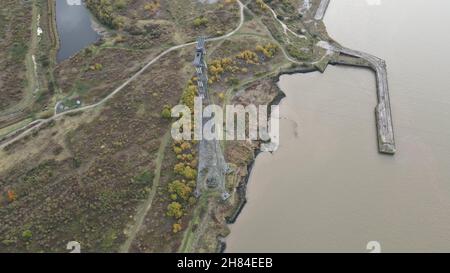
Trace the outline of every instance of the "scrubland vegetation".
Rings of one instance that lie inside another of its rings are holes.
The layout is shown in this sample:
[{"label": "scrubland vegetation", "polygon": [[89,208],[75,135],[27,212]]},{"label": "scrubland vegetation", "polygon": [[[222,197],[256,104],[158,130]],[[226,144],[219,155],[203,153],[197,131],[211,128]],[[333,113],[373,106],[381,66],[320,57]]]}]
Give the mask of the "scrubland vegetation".
[{"label": "scrubland vegetation", "polygon": [[[212,251],[217,249],[217,238],[227,234],[226,221],[241,200],[235,189],[244,187],[247,174],[247,167],[254,158],[258,143],[234,142],[224,144],[226,159],[237,170],[227,177],[227,188],[233,196],[225,203],[213,192],[196,199],[194,195],[197,180],[198,144],[194,141],[172,141],[169,134],[172,122],[170,111],[172,106],[181,103],[192,107],[197,90],[192,63],[195,48],[191,46],[170,53],[160,59],[110,100],[96,108],[65,116],[49,123],[0,151],[0,244],[0,251],[39,251],[64,252],[67,242],[77,240],[82,244],[82,251],[117,252],[132,237],[131,251],[147,252]],[[193,41],[200,35],[211,37],[222,35],[236,28],[239,21],[239,9],[236,0],[220,0],[213,4],[203,4],[196,0],[86,0],[87,6],[106,29],[105,34],[99,42],[88,47],[69,59],[56,65],[53,55],[37,54],[40,71],[47,77],[42,85],[47,92],[39,93],[42,109],[49,101],[64,100],[69,101],[80,100],[87,105],[99,102],[138,71],[149,61],[171,46]],[[313,39],[305,32],[306,39],[284,35],[280,26],[268,12],[262,0],[249,2],[245,26],[230,39],[207,43],[208,57],[209,93],[215,103],[268,104],[277,96],[279,91],[270,78],[291,64],[285,58],[284,53],[300,61],[310,60],[313,55]],[[9,75],[23,68],[29,46],[27,29],[29,10],[16,8],[24,23],[19,26],[0,6],[0,23],[5,23],[6,28],[0,29],[0,46],[9,50],[0,51],[8,65],[14,61],[17,65],[1,71],[0,86],[5,97],[0,107],[7,107],[19,101],[24,94],[17,91],[26,85],[26,75],[19,73],[15,79]],[[283,20],[301,32],[303,26],[291,16],[290,7],[295,6],[296,1],[274,1],[269,2],[283,16]],[[50,52],[55,47],[50,36],[43,39],[42,47]],[[50,33],[51,25],[42,23],[42,27]],[[151,205],[147,212],[142,206],[147,202]],[[132,234],[133,227],[138,230]]]}]

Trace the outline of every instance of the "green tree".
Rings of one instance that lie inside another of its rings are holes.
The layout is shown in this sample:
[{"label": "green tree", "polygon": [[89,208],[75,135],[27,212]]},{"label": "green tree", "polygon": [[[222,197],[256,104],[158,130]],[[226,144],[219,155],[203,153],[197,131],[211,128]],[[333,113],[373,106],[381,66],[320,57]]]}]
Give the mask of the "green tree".
[{"label": "green tree", "polygon": [[206,26],[208,23],[208,19],[202,16],[195,18],[193,23],[195,27],[197,27]]},{"label": "green tree", "polygon": [[196,178],[197,176],[197,171],[191,167],[190,166],[186,166],[183,171],[182,175],[187,179],[191,180]]},{"label": "green tree", "polygon": [[171,117],[171,110],[168,108],[164,108],[161,113],[161,117],[165,119],[171,119],[172,115]]},{"label": "green tree", "polygon": [[174,223],[176,224],[173,224],[172,229],[173,227],[172,231],[173,229],[173,233],[175,233],[175,234],[182,230],[182,226],[178,223]]},{"label": "green tree", "polygon": [[25,230],[24,232],[23,230],[22,237],[22,238],[26,240],[30,240],[32,237],[33,236],[31,231],[29,230]]},{"label": "green tree", "polygon": [[183,175],[184,171],[185,168],[184,163],[179,163],[175,165],[174,168],[174,172],[177,174]]},{"label": "green tree", "polygon": [[192,188],[189,187],[189,186],[182,182],[178,180],[176,180],[168,184],[168,189],[170,193],[174,193],[178,196],[182,198],[184,200],[188,200],[189,197],[192,192]]},{"label": "green tree", "polygon": [[168,205],[167,210],[167,215],[174,218],[178,219],[182,217],[184,212],[183,213],[183,208],[181,204],[177,202],[172,202],[172,203]]},{"label": "green tree", "polygon": [[122,9],[126,7],[127,3],[127,1],[125,0],[115,0],[115,7],[118,9]]}]

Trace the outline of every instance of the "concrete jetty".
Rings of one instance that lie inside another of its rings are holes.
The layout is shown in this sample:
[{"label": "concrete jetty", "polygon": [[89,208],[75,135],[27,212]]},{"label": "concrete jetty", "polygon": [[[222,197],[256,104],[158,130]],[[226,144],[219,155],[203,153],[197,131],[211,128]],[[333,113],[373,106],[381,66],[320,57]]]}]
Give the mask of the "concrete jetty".
[{"label": "concrete jetty", "polygon": [[[387,70],[385,61],[375,56],[359,51],[346,48],[337,44],[330,45],[328,42],[322,41],[318,45],[326,49],[336,53],[346,55],[351,57],[358,58],[365,60],[373,71],[376,73],[377,85],[377,92],[378,104],[375,110],[376,116],[379,151],[380,153],[391,154],[396,154],[396,149],[394,133],[391,110],[389,93],[389,89],[387,77]],[[346,63],[344,64],[348,65],[350,64]]]},{"label": "concrete jetty", "polygon": [[314,19],[317,20],[322,20],[324,18],[325,14],[326,11],[329,5],[330,1],[331,0],[322,0],[320,3],[318,8],[315,14]]},{"label": "concrete jetty", "polygon": [[[318,43],[318,46],[323,48],[335,52],[335,53],[365,60],[370,68],[376,73],[377,91],[378,104],[375,109],[376,117],[378,140],[379,152],[387,154],[396,154],[396,148],[392,117],[389,93],[389,89],[387,75],[387,70],[385,61],[377,57],[370,54],[344,47],[336,43],[330,43],[323,40]],[[314,19],[317,20],[322,20],[331,0],[322,0],[317,8]],[[344,64],[348,65],[350,64],[346,63]]]},{"label": "concrete jetty", "polygon": [[389,89],[387,75],[387,70],[385,61],[372,55],[362,52],[342,47],[338,47],[334,46],[335,50],[336,51],[346,55],[363,59],[367,61],[376,74],[377,84],[377,90],[378,104],[376,107],[376,116],[378,135],[379,151],[382,153],[391,154],[395,154],[396,149],[393,125],[390,102]]}]

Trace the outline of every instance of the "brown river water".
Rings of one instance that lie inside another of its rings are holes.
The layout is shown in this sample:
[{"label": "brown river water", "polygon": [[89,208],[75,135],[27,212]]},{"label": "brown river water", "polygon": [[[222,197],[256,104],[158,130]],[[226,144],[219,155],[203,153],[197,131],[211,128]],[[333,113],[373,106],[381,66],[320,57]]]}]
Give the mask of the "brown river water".
[{"label": "brown river water", "polygon": [[281,102],[280,149],[273,154],[261,154],[257,159],[248,186],[248,202],[235,224],[231,226],[231,234],[227,240],[227,252],[368,252],[366,246],[369,241],[379,241],[383,252],[450,251],[450,68],[450,0],[381,0],[381,5],[368,5],[375,1],[358,0],[332,0],[324,20],[330,35],[344,46],[368,52],[386,60],[388,67],[391,100],[398,153],[393,157],[378,154],[377,146],[374,108],[376,104],[375,75],[369,70],[331,65],[324,74],[317,73],[282,76],[279,85],[288,97]]}]

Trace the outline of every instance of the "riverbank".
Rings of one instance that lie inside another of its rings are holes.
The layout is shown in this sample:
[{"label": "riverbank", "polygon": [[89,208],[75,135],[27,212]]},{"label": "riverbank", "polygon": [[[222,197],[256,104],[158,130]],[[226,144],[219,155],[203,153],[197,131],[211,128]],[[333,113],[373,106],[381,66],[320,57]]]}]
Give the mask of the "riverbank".
[{"label": "riverbank", "polygon": [[[282,75],[304,74],[318,71],[324,74],[328,64],[337,65],[344,64],[350,66],[356,66],[368,68],[376,73],[379,103],[376,109],[379,147],[379,153],[395,154],[395,144],[393,138],[393,129],[390,111],[390,104],[388,92],[387,75],[384,62],[377,58],[371,55],[341,47],[332,39],[328,35],[325,28],[321,29],[310,23],[308,26],[308,32],[318,31],[317,36],[322,40],[318,44],[328,52],[326,58],[330,59],[322,67],[316,64],[304,65],[297,67],[293,67],[280,72],[274,79],[274,84],[279,85],[279,80]],[[248,166],[248,174],[245,178],[243,183],[237,188],[237,193],[240,201],[234,212],[228,220],[227,218],[227,224],[234,224],[247,203],[247,187],[256,159],[261,152],[257,149],[255,158]],[[330,0],[322,0],[318,5],[314,18],[321,22],[329,5]],[[280,24],[284,25],[285,31],[290,29],[277,17]],[[337,46],[333,47],[324,41],[331,41]],[[220,240],[221,244],[224,244],[224,249],[227,244]],[[271,12],[276,16],[275,10],[271,9]],[[322,45],[329,45],[328,47]],[[277,104],[282,100],[280,99]]]},{"label": "riverbank", "polygon": [[[247,175],[243,177],[243,178],[236,189],[236,192],[238,199],[237,205],[234,210],[230,215],[231,216],[226,217],[226,222],[229,226],[229,224],[234,224],[244,208],[247,201],[247,187],[257,156],[263,151],[258,147],[255,151],[255,155],[254,159],[247,166]],[[270,102],[268,102],[269,108],[274,105],[278,105],[286,96],[284,92],[281,89],[277,88],[278,92],[274,99]],[[276,87],[279,80],[280,75],[278,76],[272,80],[273,83]],[[224,252],[226,244],[223,242],[225,245],[223,248]],[[269,117],[270,119],[270,112]]]},{"label": "riverbank", "polygon": [[[242,180],[236,190],[239,199],[238,204],[230,215],[226,220],[227,224],[234,224],[247,203],[247,187],[256,159],[261,152],[260,148],[255,149],[255,158],[247,165],[247,169],[248,173]],[[272,84],[277,87],[278,92],[274,99],[265,103],[270,106],[279,105],[284,98],[286,98],[286,94],[279,88],[280,77],[284,75],[303,74],[319,71],[317,68],[311,65],[312,66],[295,67],[283,70],[279,72],[276,76],[272,78]],[[270,112],[269,117],[270,119]]]},{"label": "riverbank", "polygon": [[[152,157],[149,153],[142,162],[135,161],[131,166],[122,162],[140,158],[139,151],[152,151],[157,142],[147,143],[147,141],[158,139],[158,128],[169,121],[160,119],[158,107],[164,105],[175,105],[180,95],[177,91],[182,91],[193,69],[191,63],[194,43],[172,47],[161,53],[127,51],[118,48],[114,49],[107,47],[98,48],[98,51],[88,52],[82,52],[79,56],[61,64],[60,78],[64,84],[73,79],[74,86],[78,88],[77,81],[85,83],[87,78],[80,77],[76,78],[72,76],[78,72],[71,73],[75,68],[79,68],[80,73],[86,73],[89,79],[115,79],[108,86],[102,85],[97,82],[90,87],[101,86],[105,96],[74,111],[58,114],[39,123],[36,128],[41,127],[48,122],[57,121],[54,129],[31,134],[37,137],[33,141],[43,152],[34,152],[36,156],[34,160],[30,155],[22,156],[31,170],[44,159],[56,157],[53,151],[60,153],[64,151],[63,155],[67,157],[67,161],[58,160],[52,163],[52,177],[59,178],[69,176],[73,178],[87,177],[95,182],[95,189],[88,189],[90,194],[98,195],[118,186],[107,181],[123,182],[123,187],[131,193],[137,193],[136,189],[125,182],[133,180],[134,171],[139,172],[143,170],[153,173],[152,164]],[[177,235],[171,235],[180,231],[178,226],[175,231],[170,230],[170,225],[174,223],[173,219],[165,217],[168,199],[158,199],[145,219],[149,219],[148,226],[142,228],[142,236],[137,239],[132,250],[146,252],[168,250],[176,251],[181,233]],[[225,212],[230,212],[237,217],[245,204],[245,199],[235,200],[241,203],[239,211],[235,211],[230,208],[235,203],[223,203],[218,201],[218,196],[210,196],[211,198],[205,201],[215,209],[212,213],[208,210],[204,213],[198,204],[194,204],[198,209],[200,221],[191,221],[186,233],[199,230],[198,234],[209,233],[214,237],[217,233],[226,234],[224,226]],[[234,182],[245,183],[245,187],[238,191],[245,191],[250,178],[249,165],[246,160],[250,158],[255,159],[252,143],[244,142],[239,144],[231,143],[237,146],[234,150],[236,163],[245,160],[245,164],[239,164],[242,172],[234,174],[238,180],[228,181],[230,189],[236,189]],[[251,90],[254,98],[259,99],[256,104],[267,104],[279,95],[280,89],[272,93],[275,82],[260,86]],[[185,251],[212,249],[211,251],[222,248],[217,248],[216,237],[206,243],[213,247],[204,246],[206,239],[187,235]],[[119,96],[107,108],[97,107],[102,110],[101,115],[94,117],[91,113],[72,121],[63,117],[99,106],[115,95]],[[120,63],[130,63],[127,58],[134,54],[142,62],[136,61],[134,66],[129,66],[128,73],[121,74],[115,71],[110,74],[104,72],[113,67],[123,71],[123,66],[116,66],[120,59],[114,58],[113,52],[121,52]],[[160,197],[167,197],[166,186],[170,181],[174,163],[163,165],[162,173],[167,174],[164,181],[157,190]],[[265,69],[260,72],[250,72],[244,69],[239,76],[245,75],[240,79],[250,80],[254,82],[261,80],[270,81]],[[110,209],[103,212],[91,215],[92,219],[106,219],[105,223],[110,223],[110,219],[121,215],[128,218],[132,213],[123,211],[109,215]],[[256,20],[246,25],[246,31],[257,37],[263,33],[265,25],[260,25]],[[278,73],[280,64],[288,66],[287,61],[278,51],[275,57],[277,62],[272,65],[268,64],[267,71]],[[8,156],[19,154],[24,150],[31,150],[32,144],[25,141],[21,143],[30,146],[18,145],[8,151]],[[234,41],[242,47],[244,41],[249,44],[241,49],[252,49],[261,40],[255,39],[254,41],[246,39]],[[226,51],[234,47],[232,43],[223,41],[223,49],[227,54],[220,57],[234,56],[242,50],[232,53]],[[242,25],[243,17],[243,9],[241,9],[241,24],[235,31],[210,41],[225,40],[239,30]],[[112,231],[112,237],[123,239],[122,227],[118,225]],[[110,238],[105,238],[105,243],[109,243],[106,247],[93,245],[92,249],[101,249],[114,250]],[[21,183],[24,179],[17,179],[8,173],[3,176],[12,183]],[[99,242],[100,235],[89,232],[89,242]],[[111,160],[116,157],[119,153],[132,155],[123,161]],[[85,94],[101,91],[83,86],[80,90]],[[124,208],[122,202],[129,202],[128,196],[116,201],[116,207]],[[73,185],[73,181],[64,179],[57,182],[62,186],[67,186]],[[104,69],[87,69],[82,69],[98,63]],[[301,67],[306,72],[315,71],[309,64]],[[91,200],[86,201],[76,200],[80,205],[86,204],[91,206]],[[98,224],[96,230],[104,230],[104,224],[97,222],[92,225]],[[48,142],[52,142],[61,146],[45,148]],[[83,119],[87,116],[95,118],[95,122],[89,122]],[[239,89],[230,81],[226,88]],[[287,73],[294,73],[298,72],[294,67],[285,71]],[[103,52],[108,58],[98,57],[98,52]],[[72,128],[59,126],[73,122]],[[151,59],[147,64],[142,63],[143,57]],[[155,67],[146,72],[143,71],[154,63]],[[116,219],[115,223],[124,223],[128,220]],[[124,75],[124,81],[118,79],[115,75]],[[186,77],[180,81],[174,81],[181,75]],[[36,201],[43,200],[38,195],[34,195]],[[116,83],[120,81],[124,83],[117,88]],[[265,36],[270,43],[270,32]],[[61,211],[70,212],[59,205]],[[260,56],[265,53],[270,56],[272,53],[263,51]],[[18,217],[9,216],[12,222]],[[93,173],[86,169],[100,170]],[[5,152],[4,162],[9,161],[7,157]],[[94,54],[86,58],[85,53]],[[23,132],[16,139],[27,134]],[[144,147],[144,149],[135,150],[136,147]],[[68,163],[66,170],[62,163]],[[186,228],[184,220],[181,228]],[[94,202],[99,208],[103,205]],[[68,84],[66,90],[73,88]],[[71,204],[74,202],[60,202],[66,204]],[[226,215],[229,220],[234,216]],[[44,181],[53,181],[49,177]],[[155,242],[160,242],[159,246],[155,246]],[[70,62],[79,63],[72,66]],[[253,30],[257,24],[259,29]],[[261,64],[253,67],[261,68]],[[58,187],[58,189],[66,190],[66,188]],[[120,143],[115,142],[120,137]],[[118,94],[122,90],[127,92]],[[42,195],[49,193],[42,191]],[[256,35],[257,30],[262,31]],[[118,164],[111,167],[114,162]],[[14,226],[24,225],[19,223]],[[161,238],[164,233],[166,238]],[[98,134],[99,128],[102,134]],[[30,134],[33,130],[27,130]],[[48,214],[54,215],[53,211]],[[253,171],[253,164],[250,170]],[[266,93],[270,89],[270,94]],[[156,130],[147,130],[151,128]],[[152,221],[156,219],[157,223]]]},{"label": "riverbank", "polygon": [[[249,202],[231,231],[231,236],[227,240],[229,252],[261,252],[269,250],[276,252],[367,252],[366,246],[369,241],[379,241],[384,252],[446,252],[450,248],[444,238],[449,238],[449,183],[450,173],[448,169],[450,149],[448,141],[450,134],[448,105],[450,100],[447,91],[448,81],[445,64],[450,55],[444,53],[450,25],[442,22],[447,17],[450,3],[401,0],[384,2],[382,6],[367,6],[366,1],[350,0],[346,1],[331,1],[325,20],[329,34],[349,47],[361,49],[384,58],[389,66],[389,79],[397,145],[402,149],[395,157],[380,155],[376,150],[373,106],[377,99],[373,70],[354,59],[348,60],[367,69],[357,69],[343,65],[329,66],[324,74],[315,73],[298,76],[282,77],[281,88],[288,96],[283,102],[282,116],[290,119],[280,125],[284,135],[282,148],[273,155],[261,154],[253,170],[248,189]],[[433,43],[439,50],[427,50],[437,33],[445,39]],[[424,9],[428,10],[424,21],[418,21],[410,14],[420,14]],[[425,67],[431,66],[440,69],[418,70],[416,66]],[[418,33],[424,36],[415,43],[410,43]],[[294,122],[299,125],[298,137],[293,132]],[[399,18],[399,9],[404,9],[404,17]]]},{"label": "riverbank", "polygon": [[[255,149],[255,156],[253,160],[251,160],[247,166],[247,175],[243,177],[239,185],[236,189],[236,193],[238,201],[234,208],[228,217],[226,217],[226,221],[227,225],[231,225],[235,224],[238,218],[242,212],[248,202],[247,197],[247,190],[249,182],[258,157],[262,152],[259,147]],[[307,65],[303,66],[295,67],[284,69],[271,79],[272,84],[276,87],[278,91],[277,94],[273,100],[265,103],[270,106],[278,105],[287,97],[284,91],[279,87],[280,79],[283,75],[306,74],[314,72],[320,72],[315,66],[311,65]],[[226,238],[219,237],[218,241],[220,252],[225,252],[227,244],[226,243]]]}]

